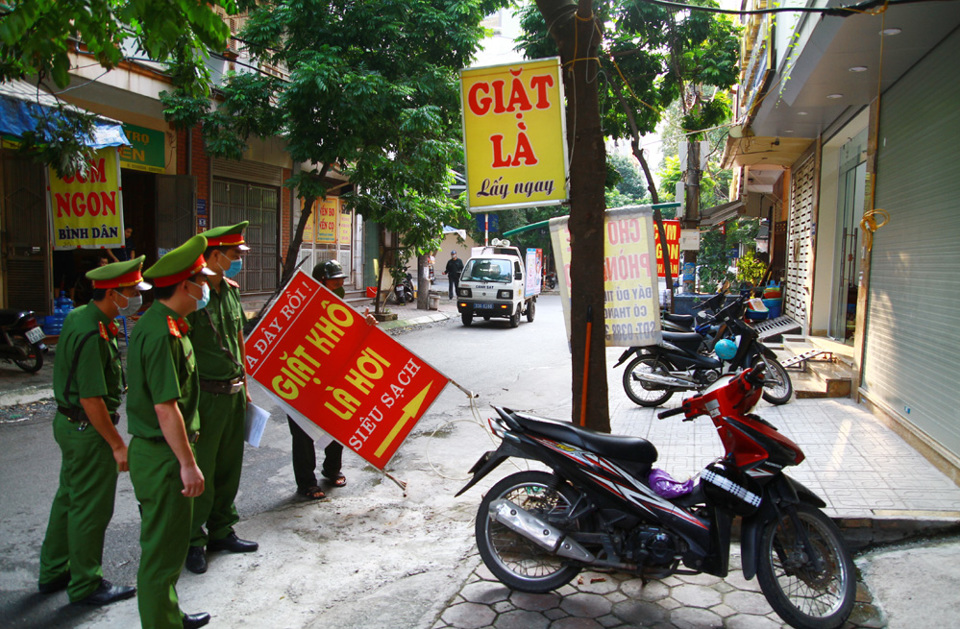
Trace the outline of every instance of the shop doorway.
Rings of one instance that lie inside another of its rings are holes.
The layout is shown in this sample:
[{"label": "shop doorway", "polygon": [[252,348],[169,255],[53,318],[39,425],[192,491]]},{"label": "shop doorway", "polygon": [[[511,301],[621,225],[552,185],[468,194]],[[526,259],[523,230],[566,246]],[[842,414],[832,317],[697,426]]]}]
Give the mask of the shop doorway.
[{"label": "shop doorway", "polygon": [[852,342],[855,332],[856,311],[860,256],[858,252],[859,222],[862,217],[866,176],[866,129],[845,144],[841,149],[838,187],[837,224],[835,247],[836,253],[833,276],[833,294],[830,319],[829,336],[842,342]]}]

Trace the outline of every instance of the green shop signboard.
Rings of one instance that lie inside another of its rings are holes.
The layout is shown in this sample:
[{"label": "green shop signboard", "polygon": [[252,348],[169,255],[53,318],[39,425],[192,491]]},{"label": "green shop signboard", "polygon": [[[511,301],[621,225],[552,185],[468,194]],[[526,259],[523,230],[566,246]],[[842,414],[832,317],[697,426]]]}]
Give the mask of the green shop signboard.
[{"label": "green shop signboard", "polygon": [[120,167],[156,173],[165,173],[164,146],[164,132],[125,123],[123,127],[124,131],[132,146],[119,146]]}]

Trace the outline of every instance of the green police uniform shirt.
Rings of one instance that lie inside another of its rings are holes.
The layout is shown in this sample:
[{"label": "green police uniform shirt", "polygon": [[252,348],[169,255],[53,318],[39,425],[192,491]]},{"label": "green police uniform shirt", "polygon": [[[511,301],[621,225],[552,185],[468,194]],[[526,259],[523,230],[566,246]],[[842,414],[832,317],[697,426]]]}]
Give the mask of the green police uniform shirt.
[{"label": "green police uniform shirt", "polygon": [[[54,392],[58,406],[70,408],[81,408],[80,399],[102,397],[109,413],[114,414],[120,406],[123,387],[119,349],[117,344],[115,324],[95,304],[91,303],[77,308],[66,317],[57,346],[57,358],[54,365]],[[76,360],[76,365],[67,391],[67,379]]]},{"label": "green police uniform shirt", "polygon": [[[190,339],[194,348],[200,378],[206,380],[230,380],[242,375],[241,363],[242,354],[239,342],[239,335],[245,322],[245,318],[240,299],[239,289],[236,284],[227,278],[222,278],[220,285],[220,291],[214,290],[211,283],[210,300],[206,307],[190,314],[187,318],[190,325]],[[223,348],[228,350],[229,354],[221,349],[221,342]]]},{"label": "green police uniform shirt", "polygon": [[193,347],[186,333],[187,327],[185,319],[182,327],[177,323],[182,319],[172,310],[157,300],[138,321],[131,336],[128,361],[128,375],[129,389],[127,399],[128,427],[130,434],[138,437],[155,439],[163,437],[154,405],[176,399],[183,418],[188,435],[200,430],[200,423],[198,411],[199,387]]}]

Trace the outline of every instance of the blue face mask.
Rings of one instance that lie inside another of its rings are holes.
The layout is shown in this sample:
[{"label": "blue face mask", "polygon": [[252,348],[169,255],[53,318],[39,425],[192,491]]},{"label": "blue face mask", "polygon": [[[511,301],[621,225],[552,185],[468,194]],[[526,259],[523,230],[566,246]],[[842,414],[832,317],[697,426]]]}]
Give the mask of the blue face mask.
[{"label": "blue face mask", "polygon": [[[204,283],[199,285],[202,291],[202,295],[200,299],[197,299],[197,311],[207,306],[209,302],[210,298],[210,289],[208,283]],[[189,282],[196,286],[198,285],[193,282]]]},{"label": "blue face mask", "polygon": [[232,278],[239,274],[243,267],[243,258],[239,258],[235,260],[232,260],[229,268],[223,271],[223,275],[228,278]]}]

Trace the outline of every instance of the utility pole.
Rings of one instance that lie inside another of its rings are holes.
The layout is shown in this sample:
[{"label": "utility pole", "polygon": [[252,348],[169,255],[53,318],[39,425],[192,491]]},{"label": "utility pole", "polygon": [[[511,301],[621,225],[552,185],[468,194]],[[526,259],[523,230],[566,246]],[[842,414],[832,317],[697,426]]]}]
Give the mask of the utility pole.
[{"label": "utility pole", "polygon": [[[685,204],[684,219],[682,223],[682,229],[699,229],[700,215],[700,182],[701,176],[700,163],[701,143],[691,137],[686,143],[687,147],[687,166],[685,176]],[[685,277],[683,273],[683,267],[692,264],[695,270],[698,251],[683,251],[680,273],[681,277]],[[683,293],[693,293],[695,289],[695,273],[693,281],[683,280]]]}]

